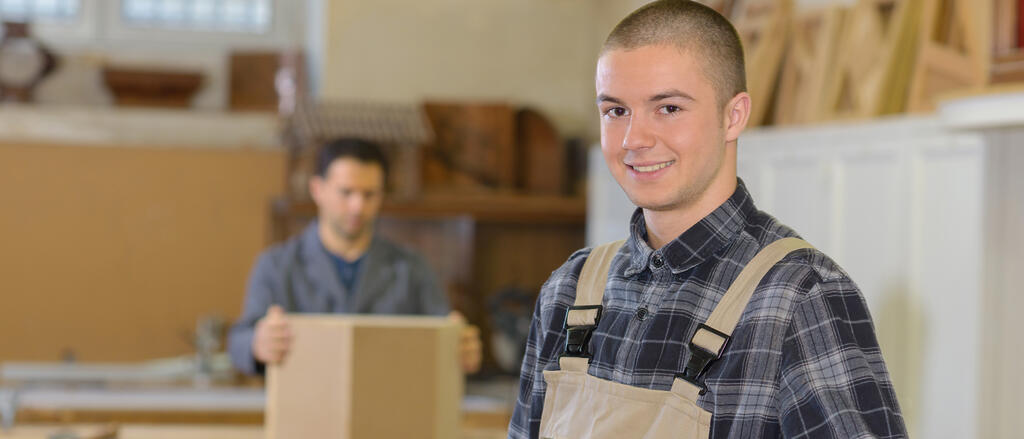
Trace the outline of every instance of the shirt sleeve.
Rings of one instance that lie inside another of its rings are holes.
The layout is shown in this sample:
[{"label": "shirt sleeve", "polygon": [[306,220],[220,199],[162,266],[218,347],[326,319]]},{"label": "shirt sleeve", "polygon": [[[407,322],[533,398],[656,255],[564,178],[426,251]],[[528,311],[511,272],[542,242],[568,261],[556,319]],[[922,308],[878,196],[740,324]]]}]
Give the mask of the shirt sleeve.
[{"label": "shirt sleeve", "polygon": [[543,344],[543,337],[545,330],[541,312],[540,300],[538,300],[534,311],[521,371],[518,396],[511,419],[508,434],[508,438],[536,438],[539,433],[540,415],[543,408],[544,388],[536,389],[535,383],[543,386],[542,371],[538,361],[540,348]]},{"label": "shirt sleeve", "polygon": [[243,310],[241,315],[231,328],[228,337],[228,345],[229,355],[233,364],[239,371],[249,375],[262,374],[264,370],[263,364],[256,360],[251,349],[255,326],[258,320],[264,316],[272,303],[273,291],[276,285],[275,278],[277,272],[269,253],[264,253],[258,259],[249,277]]},{"label": "shirt sleeve", "polygon": [[784,437],[846,438],[898,438],[906,436],[904,423],[887,370],[885,366],[866,304],[856,285],[847,278],[817,283],[796,306],[784,340],[780,373],[780,422]]}]

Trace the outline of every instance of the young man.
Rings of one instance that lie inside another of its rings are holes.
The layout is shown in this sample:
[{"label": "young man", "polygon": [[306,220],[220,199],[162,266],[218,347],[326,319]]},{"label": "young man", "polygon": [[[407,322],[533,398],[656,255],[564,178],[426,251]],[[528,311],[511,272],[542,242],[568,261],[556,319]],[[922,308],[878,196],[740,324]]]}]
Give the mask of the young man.
[{"label": "young man", "polygon": [[[229,352],[236,369],[249,374],[262,373],[266,364],[275,364],[284,360],[291,345],[291,335],[285,312],[448,315],[454,320],[464,321],[457,312],[449,312],[448,301],[433,273],[421,257],[374,234],[374,223],[381,207],[387,171],[387,159],[375,144],[356,139],[340,139],[324,145],[317,159],[315,176],[309,182],[309,190],[318,208],[318,218],[299,235],[264,252],[259,258],[250,277],[243,313],[229,333]],[[473,372],[480,368],[481,347],[476,327],[466,326],[462,335],[460,351],[463,371]]]},{"label": "young man", "polygon": [[736,31],[727,20],[709,8],[691,1],[661,0],[642,7],[621,21],[608,37],[597,63],[596,87],[603,156],[613,176],[636,206],[627,240],[577,252],[546,282],[537,303],[509,437],[609,438],[896,437],[905,436],[904,425],[864,299],[853,281],[830,258],[796,238],[796,233],[756,207],[736,172],[737,139],[747,123],[752,103],[746,91],[743,53]]}]

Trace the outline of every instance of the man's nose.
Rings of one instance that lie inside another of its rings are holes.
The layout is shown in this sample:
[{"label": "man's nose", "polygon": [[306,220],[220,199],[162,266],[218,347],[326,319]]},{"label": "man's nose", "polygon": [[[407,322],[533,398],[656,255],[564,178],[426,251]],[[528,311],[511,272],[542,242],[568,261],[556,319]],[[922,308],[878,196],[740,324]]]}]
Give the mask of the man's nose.
[{"label": "man's nose", "polygon": [[366,204],[366,199],[365,195],[359,194],[354,194],[347,197],[346,202],[347,207],[351,210],[361,210]]},{"label": "man's nose", "polygon": [[629,124],[623,140],[622,147],[628,150],[632,150],[652,147],[654,144],[654,138],[649,121],[643,116],[634,114],[630,118]]}]

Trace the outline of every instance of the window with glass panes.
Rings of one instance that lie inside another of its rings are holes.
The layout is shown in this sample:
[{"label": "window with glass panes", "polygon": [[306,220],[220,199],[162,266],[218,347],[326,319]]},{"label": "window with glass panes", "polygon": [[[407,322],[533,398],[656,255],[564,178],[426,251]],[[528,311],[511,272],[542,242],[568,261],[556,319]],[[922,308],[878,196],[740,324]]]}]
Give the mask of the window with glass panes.
[{"label": "window with glass panes", "polygon": [[75,18],[79,12],[80,6],[80,0],[0,0],[0,19],[8,21],[52,21],[69,20]]},{"label": "window with glass panes", "polygon": [[175,29],[253,32],[260,33],[266,32],[271,28],[272,0],[121,0],[121,11],[122,21],[129,26],[136,26]]}]

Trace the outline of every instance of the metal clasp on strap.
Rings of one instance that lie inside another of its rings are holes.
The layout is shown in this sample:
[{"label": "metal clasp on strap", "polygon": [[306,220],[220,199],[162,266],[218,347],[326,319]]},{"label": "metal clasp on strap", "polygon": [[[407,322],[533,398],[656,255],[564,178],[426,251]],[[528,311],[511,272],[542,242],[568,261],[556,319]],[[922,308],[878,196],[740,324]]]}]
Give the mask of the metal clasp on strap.
[{"label": "metal clasp on strap", "polygon": [[689,344],[691,356],[686,365],[682,374],[677,374],[676,376],[693,384],[700,389],[699,394],[702,395],[706,393],[707,389],[703,379],[703,376],[713,361],[717,360],[724,351],[730,340],[730,336],[704,324],[700,324],[694,336],[695,339],[698,332],[704,330],[723,339],[720,349],[717,352],[711,351],[694,343],[692,338]]},{"label": "metal clasp on strap", "polygon": [[[564,325],[567,335],[565,348],[561,356],[591,358],[592,356],[588,348],[593,332],[596,328],[602,314],[603,306],[599,305],[591,305],[587,306],[571,306],[567,312],[566,321]],[[574,310],[592,310],[596,310],[596,315],[592,324],[570,326],[568,323],[568,313]]]}]

